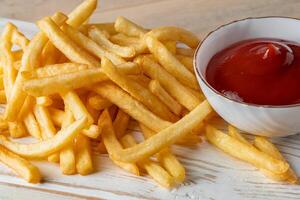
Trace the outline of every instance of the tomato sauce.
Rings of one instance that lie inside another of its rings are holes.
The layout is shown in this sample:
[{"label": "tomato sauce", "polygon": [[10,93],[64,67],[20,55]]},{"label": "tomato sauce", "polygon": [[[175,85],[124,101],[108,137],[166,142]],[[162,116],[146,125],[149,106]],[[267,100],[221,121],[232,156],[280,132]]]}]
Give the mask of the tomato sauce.
[{"label": "tomato sauce", "polygon": [[214,55],[209,62],[206,73],[206,79],[211,86],[224,95],[232,99],[247,103],[262,105],[288,105],[300,103],[300,44],[295,42],[268,38],[261,38],[242,41],[234,44]]}]

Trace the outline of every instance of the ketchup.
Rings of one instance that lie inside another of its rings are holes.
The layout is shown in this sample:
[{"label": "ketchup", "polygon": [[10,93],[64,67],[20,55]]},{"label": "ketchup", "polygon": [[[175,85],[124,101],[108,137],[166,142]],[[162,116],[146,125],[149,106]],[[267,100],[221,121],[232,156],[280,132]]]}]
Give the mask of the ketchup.
[{"label": "ketchup", "polygon": [[288,105],[300,103],[300,44],[295,42],[281,40],[279,39],[264,38],[260,39],[254,39],[238,42],[219,52],[212,57],[208,65],[206,73],[206,78],[209,84],[218,91],[229,98],[237,100],[242,102],[261,105]]}]

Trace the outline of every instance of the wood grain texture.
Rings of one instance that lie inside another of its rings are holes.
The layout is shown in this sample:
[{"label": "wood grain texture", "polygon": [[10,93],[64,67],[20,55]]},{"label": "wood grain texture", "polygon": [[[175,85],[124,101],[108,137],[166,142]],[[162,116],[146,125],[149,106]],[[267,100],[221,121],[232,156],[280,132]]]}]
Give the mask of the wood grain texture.
[{"label": "wood grain texture", "polygon": [[[97,164],[97,173],[89,176],[65,176],[61,175],[59,168],[56,164],[36,162],[44,176],[45,183],[38,185],[31,185],[18,178],[6,168],[0,165],[0,199],[56,199],[60,200],[69,199],[114,199],[118,200],[137,199],[199,199],[209,200],[228,199],[232,200],[245,199],[263,199],[270,200],[293,199],[300,199],[300,187],[276,183],[266,178],[255,168],[245,163],[228,156],[204,142],[195,149],[177,147],[173,149],[187,168],[187,181],[179,187],[169,191],[158,186],[149,177],[135,177],[121,170],[110,162],[106,156],[95,155],[95,160]],[[95,22],[103,22],[112,21],[119,15],[125,16],[146,27],[152,27],[166,25],[175,25],[184,27],[195,32],[202,37],[210,31],[222,24],[238,19],[247,17],[276,15],[283,16],[300,17],[300,1],[296,0],[225,0],[140,0],[100,0],[99,7],[90,21]],[[79,0],[33,0],[29,1],[15,0],[0,0],[0,16],[34,22],[46,15],[50,15],[57,10],[68,12],[81,1]],[[300,173],[300,134],[290,137],[273,140],[299,175]],[[132,123],[129,131],[136,131],[136,124]],[[224,124],[217,121],[218,128],[224,129]],[[34,30],[31,26],[28,30],[24,25],[27,34]],[[0,30],[2,25],[0,22]]]}]

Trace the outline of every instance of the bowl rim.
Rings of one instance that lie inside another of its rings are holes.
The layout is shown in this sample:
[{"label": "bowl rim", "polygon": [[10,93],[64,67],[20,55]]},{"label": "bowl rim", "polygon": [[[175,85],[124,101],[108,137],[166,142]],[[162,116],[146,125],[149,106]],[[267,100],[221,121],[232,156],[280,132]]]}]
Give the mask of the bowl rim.
[{"label": "bowl rim", "polygon": [[300,18],[293,17],[279,16],[264,16],[262,17],[249,17],[236,20],[224,24],[219,26],[213,30],[206,34],[206,36],[201,41],[198,45],[196,49],[194,54],[193,59],[194,70],[196,74],[200,79],[211,91],[217,95],[226,99],[229,101],[247,106],[251,106],[261,108],[288,108],[299,107],[300,103],[295,104],[283,105],[263,105],[251,103],[242,102],[234,99],[232,99],[226,96],[211,86],[207,81],[205,77],[203,77],[202,73],[200,73],[197,67],[197,56],[202,45],[210,35],[219,30],[229,25],[240,22],[248,20],[263,19],[276,19],[276,18],[293,20],[298,21],[300,22]]}]

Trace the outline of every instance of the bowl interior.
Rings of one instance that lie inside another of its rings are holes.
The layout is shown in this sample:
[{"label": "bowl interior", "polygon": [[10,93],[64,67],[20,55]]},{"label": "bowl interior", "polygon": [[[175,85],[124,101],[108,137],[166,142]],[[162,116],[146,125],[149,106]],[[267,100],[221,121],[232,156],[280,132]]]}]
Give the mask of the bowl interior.
[{"label": "bowl interior", "polygon": [[296,27],[300,27],[300,19],[277,17],[265,17],[263,18],[252,18],[244,19],[239,21],[231,22],[230,24],[224,25],[207,35],[207,36],[199,47],[196,51],[195,58],[195,71],[206,84],[212,89],[216,92],[212,87],[210,87],[206,80],[206,68],[210,60],[216,53],[237,42],[244,40],[256,38],[275,38],[297,42],[300,42],[300,28],[294,28]]}]

